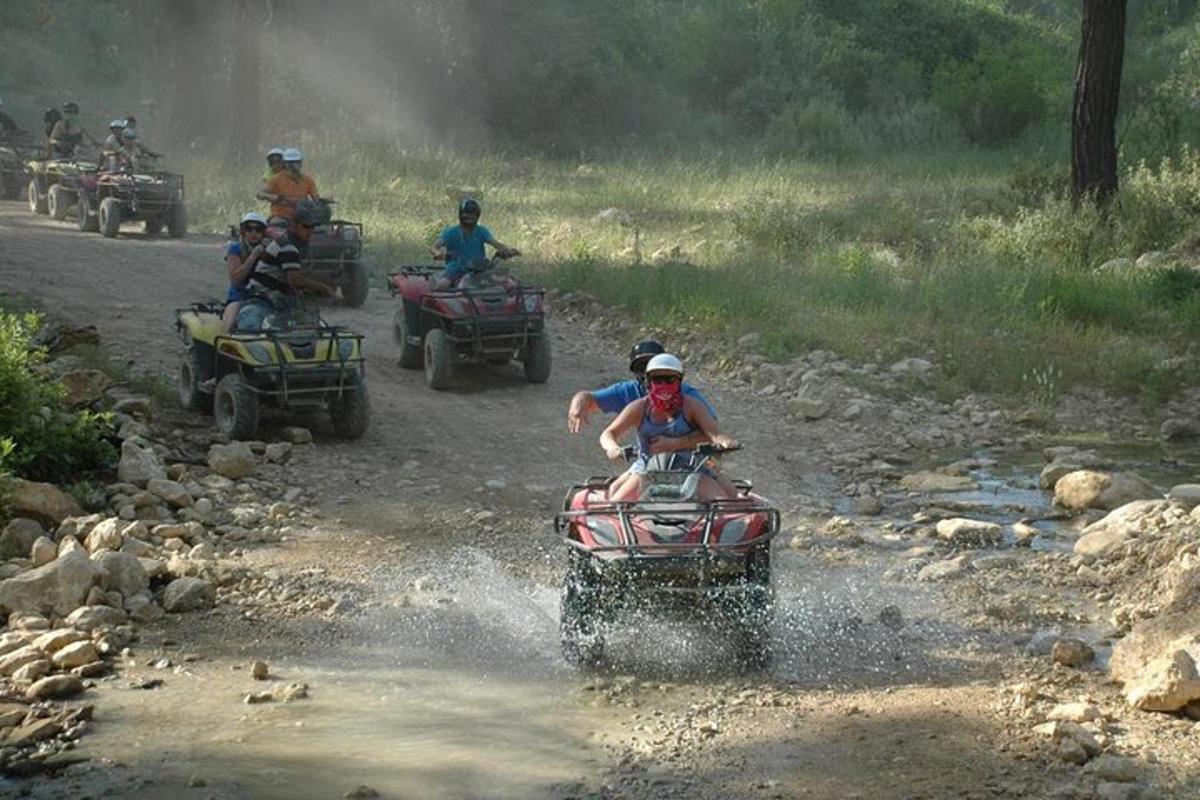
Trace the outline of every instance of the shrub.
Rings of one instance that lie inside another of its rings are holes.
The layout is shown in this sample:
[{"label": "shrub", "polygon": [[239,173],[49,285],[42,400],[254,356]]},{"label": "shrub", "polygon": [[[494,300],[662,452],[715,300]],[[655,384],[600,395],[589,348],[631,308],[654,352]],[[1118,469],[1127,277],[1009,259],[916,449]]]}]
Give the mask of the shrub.
[{"label": "shrub", "polygon": [[80,473],[96,470],[112,463],[116,453],[107,438],[113,432],[109,415],[84,411],[73,413],[63,408],[65,390],[44,371],[45,352],[33,346],[32,338],[40,323],[36,314],[19,315],[0,313],[0,471],[34,480],[64,482],[76,478]]}]

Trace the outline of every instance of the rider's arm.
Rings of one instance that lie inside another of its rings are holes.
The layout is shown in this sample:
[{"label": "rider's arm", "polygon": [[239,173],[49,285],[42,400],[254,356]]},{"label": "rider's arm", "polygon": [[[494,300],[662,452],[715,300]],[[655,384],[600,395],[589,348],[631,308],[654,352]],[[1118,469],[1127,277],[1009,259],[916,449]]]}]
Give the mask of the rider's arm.
[{"label": "rider's arm", "polygon": [[241,256],[237,254],[227,254],[227,263],[229,275],[231,282],[238,284],[244,283],[249,277],[258,261],[264,246],[260,244],[254,247],[247,258],[243,261]]},{"label": "rider's arm", "polygon": [[609,458],[615,461],[623,459],[623,449],[619,442],[626,433],[636,428],[639,419],[643,411],[645,403],[645,399],[629,404],[609,425],[600,436],[600,444]]},{"label": "rider's arm", "polygon": [[716,421],[708,411],[703,403],[691,397],[685,396],[684,405],[684,412],[688,418],[699,430],[704,437],[698,444],[708,441],[723,447],[733,447],[737,445],[736,440],[720,432]]},{"label": "rider's arm", "polygon": [[435,260],[445,260],[447,253],[447,246],[445,241],[444,234],[441,234],[433,243],[430,252]]},{"label": "rider's arm", "polygon": [[600,408],[591,392],[581,391],[573,396],[569,404],[568,417],[568,432],[573,433],[579,433],[582,428],[588,424],[590,415],[600,410]]},{"label": "rider's arm", "polygon": [[293,269],[286,272],[288,281],[292,288],[298,291],[305,290],[311,291],[325,295],[329,297],[335,297],[336,293],[334,288],[322,282],[303,275],[297,270]]}]

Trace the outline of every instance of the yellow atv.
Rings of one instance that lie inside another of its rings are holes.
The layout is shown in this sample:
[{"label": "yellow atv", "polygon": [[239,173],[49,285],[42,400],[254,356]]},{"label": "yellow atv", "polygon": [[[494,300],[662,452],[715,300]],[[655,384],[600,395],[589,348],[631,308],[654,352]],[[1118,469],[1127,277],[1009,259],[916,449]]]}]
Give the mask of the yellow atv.
[{"label": "yellow atv", "polygon": [[189,410],[212,411],[219,431],[232,439],[252,439],[257,431],[261,405],[289,410],[320,408],[328,410],[337,436],[349,439],[361,438],[369,426],[370,410],[365,379],[363,336],[346,328],[324,324],[316,310],[303,309],[275,312],[267,317],[263,331],[223,333],[220,304],[199,303],[175,311],[176,327],[186,349],[177,378],[180,403]]}]

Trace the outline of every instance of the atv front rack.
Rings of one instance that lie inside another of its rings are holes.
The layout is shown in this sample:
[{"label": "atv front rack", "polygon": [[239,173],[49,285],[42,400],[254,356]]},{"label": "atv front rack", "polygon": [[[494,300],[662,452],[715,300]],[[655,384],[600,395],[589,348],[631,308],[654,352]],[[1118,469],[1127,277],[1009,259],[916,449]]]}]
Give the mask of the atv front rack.
[{"label": "atv front rack", "polygon": [[[780,530],[780,511],[749,495],[701,502],[685,501],[610,501],[594,504],[583,510],[569,508],[570,500],[580,491],[606,490],[613,478],[591,478],[586,483],[574,485],[568,493],[563,510],[555,515],[555,530],[571,546],[582,552],[606,555],[620,555],[630,559],[648,561],[688,557],[708,560],[741,553],[767,545]],[[661,516],[665,515],[703,517],[704,526],[700,542],[638,542],[630,518],[637,516]],[[764,532],[753,540],[724,543],[713,540],[714,525],[718,516],[730,514],[744,515],[765,514],[768,518]],[[616,545],[588,546],[569,535],[569,528],[574,520],[593,515],[615,516],[619,523],[617,530],[619,541]],[[734,483],[741,490],[748,491],[748,483],[739,481]]]}]

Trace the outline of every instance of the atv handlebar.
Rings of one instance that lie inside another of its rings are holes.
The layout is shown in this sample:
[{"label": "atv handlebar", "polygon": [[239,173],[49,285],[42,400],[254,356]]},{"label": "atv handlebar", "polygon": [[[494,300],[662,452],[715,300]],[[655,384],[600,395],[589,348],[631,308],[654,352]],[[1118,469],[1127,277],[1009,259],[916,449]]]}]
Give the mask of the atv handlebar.
[{"label": "atv handlebar", "polygon": [[[689,451],[698,456],[705,457],[718,457],[725,454],[743,449],[743,447],[740,443],[731,447],[726,447],[712,443],[702,443]],[[633,445],[626,445],[622,447],[622,455],[626,461],[631,463],[637,458],[638,452],[638,448]]]}]

